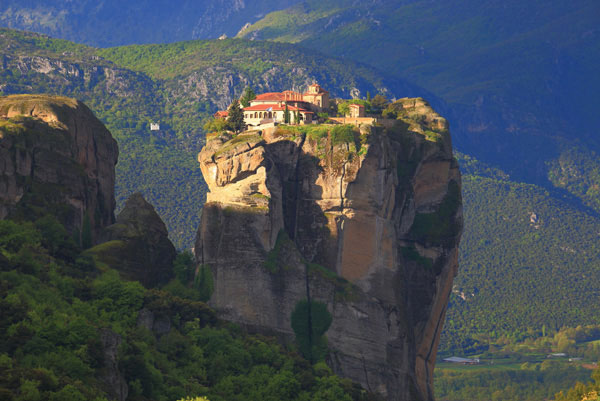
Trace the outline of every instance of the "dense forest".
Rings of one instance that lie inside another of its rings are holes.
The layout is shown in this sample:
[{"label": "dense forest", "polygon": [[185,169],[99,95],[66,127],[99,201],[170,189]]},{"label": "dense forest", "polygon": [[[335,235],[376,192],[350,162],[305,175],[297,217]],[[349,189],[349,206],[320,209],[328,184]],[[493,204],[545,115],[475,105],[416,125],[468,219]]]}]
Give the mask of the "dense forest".
[{"label": "dense forest", "polygon": [[[322,360],[312,365],[297,353],[294,343],[285,348],[272,338],[248,335],[238,327],[218,320],[212,310],[198,298],[199,291],[186,291],[185,273],[188,256],[180,253],[175,263],[177,278],[163,288],[146,289],[139,282],[122,280],[117,271],[98,266],[93,257],[78,246],[54,217],[47,215],[33,222],[0,220],[0,396],[1,400],[103,401],[128,391],[128,400],[177,400],[186,397],[204,396],[213,401],[260,399],[273,401],[290,400],[350,401],[377,399],[355,385],[334,375]],[[145,323],[150,315],[155,324]]]},{"label": "dense forest", "polygon": [[461,271],[455,281],[444,333],[446,347],[468,350],[477,338],[496,338],[502,335],[509,335],[517,339],[529,329],[541,330],[543,326],[554,332],[564,326],[574,327],[580,324],[600,324],[600,305],[589,300],[596,292],[596,284],[600,278],[597,267],[600,262],[600,249],[597,237],[600,230],[600,220],[571,206],[568,201],[551,198],[546,190],[536,186],[465,174],[463,182],[465,228],[461,245]]}]

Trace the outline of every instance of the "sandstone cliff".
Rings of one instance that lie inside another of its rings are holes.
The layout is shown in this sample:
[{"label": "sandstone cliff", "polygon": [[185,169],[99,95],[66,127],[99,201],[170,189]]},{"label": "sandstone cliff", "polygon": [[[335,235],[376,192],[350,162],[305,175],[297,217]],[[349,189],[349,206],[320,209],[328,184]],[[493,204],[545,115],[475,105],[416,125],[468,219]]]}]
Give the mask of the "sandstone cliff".
[{"label": "sandstone cliff", "polygon": [[117,144],[110,133],[84,104],[69,98],[40,95],[15,95],[0,98],[0,218],[19,215],[33,219],[37,213],[53,213],[70,231],[82,233],[88,229],[92,241],[96,239],[100,229],[114,222],[114,200],[115,166],[118,156]]},{"label": "sandstone cliff", "polygon": [[147,287],[151,287],[168,282],[173,276],[173,264],[176,254],[176,249],[168,238],[168,233],[165,225],[151,204],[146,201],[140,193],[134,193],[127,200],[123,209],[119,214],[115,223],[105,228],[100,234],[100,244],[90,249],[88,253],[94,255],[96,260],[118,270],[123,277],[129,280],[137,280]]},{"label": "sandstone cliff", "polygon": [[[196,256],[199,263],[212,269],[215,287],[211,302],[223,318],[242,324],[248,328],[290,339],[294,338],[292,315],[308,299],[308,327],[317,325],[317,304],[324,304],[332,319],[325,334],[328,346],[327,362],[337,373],[360,383],[367,389],[385,395],[388,400],[433,400],[432,381],[438,341],[457,264],[458,243],[462,229],[462,212],[458,164],[453,157],[447,123],[421,99],[402,99],[398,103],[399,119],[392,128],[372,127],[329,126],[296,128],[280,127],[261,132],[244,133],[236,137],[223,135],[209,139],[199,156],[200,166],[209,188],[196,241]],[[318,349],[317,339],[308,335],[310,355]]]}]

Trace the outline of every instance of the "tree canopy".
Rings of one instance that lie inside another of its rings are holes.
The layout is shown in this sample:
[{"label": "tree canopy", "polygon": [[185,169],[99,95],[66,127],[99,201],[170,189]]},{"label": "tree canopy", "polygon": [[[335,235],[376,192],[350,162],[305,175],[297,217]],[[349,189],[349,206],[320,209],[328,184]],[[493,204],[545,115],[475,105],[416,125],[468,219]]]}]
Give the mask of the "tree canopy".
[{"label": "tree canopy", "polygon": [[246,86],[244,93],[240,99],[240,102],[243,107],[247,107],[250,106],[250,101],[256,98],[256,95],[252,87],[248,86],[247,88]]},{"label": "tree canopy", "polygon": [[228,121],[231,127],[234,131],[238,132],[244,129],[245,125],[243,112],[237,99],[234,100],[228,110]]}]

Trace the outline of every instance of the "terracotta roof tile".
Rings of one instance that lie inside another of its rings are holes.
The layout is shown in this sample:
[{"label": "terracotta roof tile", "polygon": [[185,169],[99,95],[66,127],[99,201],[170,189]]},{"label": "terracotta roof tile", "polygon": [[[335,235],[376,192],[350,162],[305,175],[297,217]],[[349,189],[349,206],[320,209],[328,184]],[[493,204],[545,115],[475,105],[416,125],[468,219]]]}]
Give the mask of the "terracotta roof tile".
[{"label": "terracotta roof tile", "polygon": [[263,101],[267,100],[278,101],[284,101],[286,96],[282,93],[278,92],[269,92],[271,93],[266,93],[258,95],[253,100]]}]

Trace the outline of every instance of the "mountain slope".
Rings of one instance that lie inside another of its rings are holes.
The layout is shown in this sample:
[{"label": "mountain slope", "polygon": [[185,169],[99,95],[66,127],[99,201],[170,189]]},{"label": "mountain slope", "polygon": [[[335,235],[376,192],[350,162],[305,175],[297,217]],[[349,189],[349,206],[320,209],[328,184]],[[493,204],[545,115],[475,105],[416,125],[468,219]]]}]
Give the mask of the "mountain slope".
[{"label": "mountain slope", "polygon": [[547,183],[547,161],[556,159],[565,147],[572,146],[556,139],[577,140],[596,150],[600,145],[594,130],[600,122],[600,116],[596,111],[600,82],[596,67],[600,61],[600,31],[597,26],[600,15],[600,4],[590,0],[572,2],[563,0],[522,2],[518,1],[457,1],[433,2],[422,0],[399,2],[382,0],[360,3],[341,0],[308,1],[282,11],[275,11],[240,33],[241,37],[292,42],[336,56],[362,61],[421,85],[448,103],[456,147],[484,161],[498,165],[514,176],[532,182]]},{"label": "mountain slope", "polygon": [[461,245],[460,272],[455,281],[444,334],[445,347],[467,348],[473,339],[482,340],[526,332],[529,327],[537,332],[544,326],[551,331],[584,324],[600,324],[600,292],[597,284],[600,279],[600,218],[573,207],[570,203],[537,186],[468,175],[463,177],[465,229]]},{"label": "mountain slope", "polygon": [[216,38],[224,34],[232,36],[246,23],[255,21],[268,12],[295,4],[293,0],[274,1],[270,0],[256,0],[247,3],[242,0],[197,1],[183,0],[175,2],[163,0],[147,0],[132,2],[126,2],[111,0],[99,2],[82,0],[76,2],[55,0],[49,1],[31,0],[26,2],[15,0],[5,0],[0,5],[0,26],[34,31],[95,46],[103,47],[137,43],[157,43],[206,38]]},{"label": "mountain slope", "polygon": [[[194,41],[163,45],[128,46],[123,48],[97,49],[41,35],[0,28],[0,94],[33,93],[46,93],[67,95],[83,100],[109,128],[119,143],[122,155],[117,166],[117,201],[119,208],[131,193],[139,191],[155,206],[167,225],[172,239],[178,248],[190,247],[199,222],[200,208],[198,204],[204,200],[205,186],[196,163],[196,157],[204,140],[202,127],[206,118],[220,108],[225,108],[250,84],[258,91],[301,90],[316,81],[331,89],[332,96],[351,97],[352,93],[368,91],[395,94],[417,95],[426,92],[401,80],[391,79],[364,65],[344,62],[286,44],[249,42],[244,40]],[[160,131],[150,131],[150,122],[160,122]]]}]

